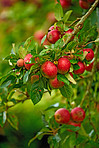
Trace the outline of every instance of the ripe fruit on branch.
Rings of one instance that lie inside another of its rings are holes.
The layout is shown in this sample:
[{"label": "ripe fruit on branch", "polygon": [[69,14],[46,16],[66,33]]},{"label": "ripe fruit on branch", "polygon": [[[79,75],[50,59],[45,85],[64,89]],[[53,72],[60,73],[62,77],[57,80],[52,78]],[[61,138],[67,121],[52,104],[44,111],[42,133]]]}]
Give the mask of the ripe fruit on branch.
[{"label": "ripe fruit on branch", "polygon": [[64,9],[70,7],[71,4],[71,0],[60,0],[60,3],[63,8]]},{"label": "ripe fruit on branch", "polygon": [[84,73],[85,69],[85,65],[80,61],[76,64],[78,64],[80,68],[77,70],[72,71],[76,74],[80,74]]},{"label": "ripe fruit on branch", "polygon": [[87,67],[87,65],[85,65],[85,69],[88,71],[91,71],[93,67],[94,62],[90,63]]},{"label": "ripe fruit on branch", "polygon": [[94,53],[92,49],[90,48],[85,48],[87,49],[83,49],[83,52],[87,51],[88,52],[85,58],[86,58],[87,61],[89,61],[93,59],[94,57]]},{"label": "ripe fruit on branch", "polygon": [[69,121],[69,123],[67,124],[72,125],[76,127],[78,126],[81,127],[81,123],[77,123],[73,121]]},{"label": "ripe fruit on branch", "polygon": [[84,0],[79,0],[79,4],[81,8],[85,9],[89,9],[90,5],[89,2],[88,2]]},{"label": "ripe fruit on branch", "polygon": [[34,66],[34,63],[28,64],[26,63],[29,63],[31,58],[33,57],[31,54],[27,54],[24,59],[24,64],[26,69],[29,70],[30,69],[33,64]]},{"label": "ripe fruit on branch", "polygon": [[78,107],[75,107],[75,108],[71,110],[71,116],[72,120],[78,122],[82,122],[84,120],[85,116],[85,112],[82,108]]},{"label": "ripe fruit on branch", "polygon": [[54,88],[59,89],[57,88],[63,87],[64,83],[63,81],[59,81],[57,78],[57,75],[54,79],[50,79],[49,82],[51,87]]},{"label": "ripe fruit on branch", "polygon": [[57,64],[58,71],[59,73],[64,74],[68,72],[70,68],[71,64],[69,60],[67,59],[68,58],[62,57],[58,59],[58,66]]},{"label": "ripe fruit on branch", "polygon": [[39,75],[32,75],[31,78],[31,82],[32,84],[39,80]]},{"label": "ripe fruit on branch", "polygon": [[24,65],[24,60],[23,59],[19,59],[17,62],[17,66],[19,67],[23,67]]},{"label": "ripe fruit on branch", "polygon": [[46,62],[42,64],[41,69],[43,76],[47,77],[48,78],[54,78],[57,74],[57,68],[54,63],[50,62],[51,61],[46,61]]},{"label": "ripe fruit on branch", "polygon": [[57,25],[55,29],[54,26],[51,26],[48,31],[47,38],[50,43],[55,44],[55,42],[61,38],[61,35],[60,30],[59,32]]},{"label": "ripe fruit on branch", "polygon": [[70,114],[68,110],[64,108],[61,108],[57,110],[54,115],[56,122],[61,124],[65,124],[69,122],[70,118]]}]

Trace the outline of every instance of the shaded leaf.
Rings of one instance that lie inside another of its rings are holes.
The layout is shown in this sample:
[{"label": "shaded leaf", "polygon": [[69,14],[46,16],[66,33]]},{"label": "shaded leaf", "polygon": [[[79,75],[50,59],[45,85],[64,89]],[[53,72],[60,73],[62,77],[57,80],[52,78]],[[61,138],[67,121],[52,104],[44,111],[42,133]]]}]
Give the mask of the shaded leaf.
[{"label": "shaded leaf", "polygon": [[65,75],[69,81],[73,83],[74,84],[76,84],[77,83],[72,76],[68,73],[66,74]]},{"label": "shaded leaf", "polygon": [[70,10],[66,12],[63,18],[64,23],[66,23],[70,16],[72,12],[72,10]]},{"label": "shaded leaf", "polygon": [[11,112],[8,112],[7,115],[7,120],[11,126],[17,130],[18,130],[18,124],[19,124],[17,116]]},{"label": "shaded leaf", "polygon": [[63,81],[65,84],[69,85],[69,81],[68,80],[65,76],[66,75],[59,74],[58,73],[57,78],[59,81]]},{"label": "shaded leaf", "polygon": [[27,70],[23,78],[23,82],[25,85],[28,80],[30,71],[29,73],[29,71],[28,71]]},{"label": "shaded leaf", "polygon": [[57,5],[56,3],[55,10],[55,16],[56,20],[60,21],[62,19],[63,15],[63,11],[62,6],[58,3]]},{"label": "shaded leaf", "polygon": [[66,84],[61,88],[59,89],[62,95],[67,98],[71,98],[73,94],[73,91],[71,85],[66,85]]}]

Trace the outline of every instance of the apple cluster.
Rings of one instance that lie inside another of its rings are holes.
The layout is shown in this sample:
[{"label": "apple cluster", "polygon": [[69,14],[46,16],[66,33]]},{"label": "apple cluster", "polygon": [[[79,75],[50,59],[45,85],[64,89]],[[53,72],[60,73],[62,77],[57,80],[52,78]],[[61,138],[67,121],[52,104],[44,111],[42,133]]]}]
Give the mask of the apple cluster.
[{"label": "apple cluster", "polygon": [[[79,6],[84,9],[89,9],[91,4],[96,0],[79,0]],[[60,3],[63,9],[65,9],[69,8],[72,4],[72,0],[60,0]]]},{"label": "apple cluster", "polygon": [[[85,118],[85,111],[80,107],[75,107],[75,108],[70,111],[72,112],[70,112],[66,109],[65,108],[61,108],[56,111],[54,115],[55,119],[56,122],[60,124],[66,124],[76,126],[81,127],[81,123]],[[71,131],[70,129],[69,131]]]},{"label": "apple cluster", "polygon": [[[69,73],[72,78],[73,76],[73,74],[80,75],[84,73],[85,69],[88,71],[91,71],[93,66],[93,62],[88,65],[86,65],[81,61],[79,60],[77,64],[79,67],[79,69],[75,70],[74,69],[71,73],[70,70],[71,64],[70,59],[69,61],[70,56],[64,56],[60,57],[57,61],[48,61],[48,60],[43,63],[40,67],[41,74],[45,77],[49,79],[49,83],[52,88],[56,88],[57,89],[61,87],[63,87],[64,83],[63,81],[59,81],[57,78],[57,74],[59,73],[63,75],[66,75],[64,74]],[[25,67],[28,71],[31,67],[33,65],[39,61],[41,60],[39,58],[35,58],[35,63],[29,63],[31,58],[34,57],[30,54],[27,54],[24,59],[23,61],[23,59],[19,59],[17,62],[17,66],[20,67],[25,66]],[[87,52],[86,57],[85,57],[87,61],[89,61],[93,59],[94,57],[94,53],[92,49],[88,48],[82,50],[84,54],[85,50]],[[39,76],[37,75],[35,75],[31,77],[31,81],[34,82],[34,80],[33,79],[37,77],[37,80],[39,80]]]},{"label": "apple cluster", "polygon": [[[45,77],[49,79],[49,83],[51,87],[52,88],[56,89],[60,88],[64,86],[64,82],[59,80],[58,81],[57,74],[66,75],[64,74],[69,73],[69,75],[72,79],[74,74],[79,75],[83,74],[85,70],[90,71],[92,70],[93,65],[94,61],[87,65],[84,61],[82,61],[79,55],[81,54],[85,55],[85,60],[89,62],[93,60],[94,56],[94,53],[92,49],[91,48],[87,48],[85,49],[81,49],[81,52],[78,53],[78,56],[74,56],[73,54],[69,54],[69,55],[64,52],[65,53],[56,60],[54,61],[47,60],[41,64],[40,65],[40,61],[39,57],[33,59],[34,63],[32,63],[30,62],[32,57],[34,56],[30,53],[26,55],[24,59],[20,59],[17,61],[17,65],[18,67],[22,67],[25,66],[26,70],[28,70],[30,69],[32,65],[34,65],[39,62],[40,71],[43,77]],[[70,28],[66,31],[61,31],[61,28],[53,25],[53,26],[50,27],[47,34],[47,39],[51,44],[55,44],[56,42],[57,41],[65,35],[68,34],[72,33],[73,29]],[[77,62],[76,64],[79,68],[75,70],[74,67],[71,72],[70,69],[72,64],[70,60],[72,59],[77,60]],[[35,74],[35,75],[31,77],[31,81],[32,83],[35,82],[36,79],[39,80],[39,76]],[[74,35],[71,39],[72,40],[74,39]]]}]

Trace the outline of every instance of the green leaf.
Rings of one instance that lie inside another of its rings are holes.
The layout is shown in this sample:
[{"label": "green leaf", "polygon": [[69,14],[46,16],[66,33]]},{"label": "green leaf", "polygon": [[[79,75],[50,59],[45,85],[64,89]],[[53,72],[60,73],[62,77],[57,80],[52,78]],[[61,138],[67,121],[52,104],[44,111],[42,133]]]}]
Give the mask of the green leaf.
[{"label": "green leaf", "polygon": [[76,84],[76,82],[72,76],[68,73],[66,74],[65,75],[69,81],[73,83],[74,84]]},{"label": "green leaf", "polygon": [[48,144],[49,143],[51,148],[59,148],[59,143],[61,140],[61,138],[57,132],[55,135],[56,136],[49,136],[48,140]]},{"label": "green leaf", "polygon": [[55,129],[59,127],[59,124],[55,121],[54,114],[49,120],[49,126],[51,129]]},{"label": "green leaf", "polygon": [[55,16],[56,20],[60,21],[62,19],[63,15],[63,11],[62,6],[58,3],[57,5],[56,3],[55,10]]},{"label": "green leaf", "polygon": [[71,59],[70,62],[70,63],[75,64],[79,62],[75,59]]},{"label": "green leaf", "polygon": [[67,98],[71,98],[73,94],[73,91],[71,85],[66,85],[66,84],[61,88],[59,89],[62,95]]},{"label": "green leaf", "polygon": [[7,120],[11,126],[17,130],[18,130],[18,124],[19,124],[17,116],[11,112],[8,112],[7,115]]},{"label": "green leaf", "polygon": [[30,71],[29,73],[29,71],[28,71],[27,70],[23,78],[23,82],[25,85],[28,80]]},{"label": "green leaf", "polygon": [[65,84],[69,85],[69,81],[68,80],[65,76],[66,75],[59,74],[58,73],[57,78],[59,81],[63,81]]},{"label": "green leaf", "polygon": [[74,64],[73,67],[74,70],[77,70],[81,67],[77,64]]},{"label": "green leaf", "polygon": [[18,50],[18,53],[20,58],[24,59],[27,54],[27,51],[24,47],[20,46]]},{"label": "green leaf", "polygon": [[46,34],[42,39],[41,42],[41,46],[43,44],[46,38]]},{"label": "green leaf", "polygon": [[40,89],[36,89],[31,92],[31,96],[30,96],[32,101],[34,105],[38,103],[41,99],[43,95],[44,90],[41,88]]},{"label": "green leaf", "polygon": [[66,12],[63,18],[64,23],[66,23],[70,16],[72,12],[72,10],[70,10]]},{"label": "green leaf", "polygon": [[43,85],[41,81],[41,80],[37,81],[36,82],[32,84],[31,88],[29,90],[30,97],[34,105],[38,103],[41,99],[43,95],[44,91]]}]

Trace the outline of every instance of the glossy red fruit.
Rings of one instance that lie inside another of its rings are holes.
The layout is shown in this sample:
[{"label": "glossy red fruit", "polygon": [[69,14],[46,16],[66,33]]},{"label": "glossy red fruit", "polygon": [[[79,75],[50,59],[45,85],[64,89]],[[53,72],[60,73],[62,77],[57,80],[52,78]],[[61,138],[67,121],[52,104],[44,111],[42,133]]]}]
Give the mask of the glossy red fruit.
[{"label": "glossy red fruit", "polygon": [[91,71],[93,67],[94,62],[90,63],[89,65],[85,65],[85,69],[88,71]]},{"label": "glossy red fruit", "polygon": [[84,73],[85,69],[85,65],[81,62],[80,61],[76,64],[78,64],[80,68],[77,70],[72,71],[76,74],[80,74]]},{"label": "glossy red fruit", "polygon": [[54,63],[50,62],[51,61],[46,61],[46,62],[42,64],[41,69],[43,76],[47,77],[48,78],[54,78],[57,74],[57,68]]},{"label": "glossy red fruit", "polygon": [[28,64],[26,63],[29,63],[31,58],[33,57],[31,54],[27,54],[24,59],[24,64],[26,69],[29,70],[30,69],[33,64],[34,66],[34,63]]},{"label": "glossy red fruit", "polygon": [[70,118],[70,114],[68,110],[64,108],[61,108],[57,110],[54,115],[56,122],[61,124],[65,124],[69,122]]},{"label": "glossy red fruit", "polygon": [[[64,36],[66,34],[68,34],[72,33],[73,29],[70,28],[70,29],[64,32]],[[74,36],[72,36],[71,40],[75,39],[74,38]]]},{"label": "glossy red fruit", "polygon": [[76,127],[78,126],[81,127],[81,123],[77,123],[72,121],[68,121],[70,122],[67,124],[72,125]]},{"label": "glossy red fruit", "polygon": [[24,60],[23,59],[19,59],[17,62],[17,66],[19,67],[23,67],[24,65]]},{"label": "glossy red fruit", "polygon": [[87,61],[89,61],[93,59],[94,57],[94,53],[92,49],[90,48],[85,48],[87,49],[83,49],[83,52],[87,51],[88,52],[85,58],[86,58]]},{"label": "glossy red fruit", "polygon": [[78,122],[82,122],[84,120],[85,116],[85,112],[82,108],[78,107],[75,107],[75,108],[71,110],[71,116],[72,120]]},{"label": "glossy red fruit", "polygon": [[54,88],[58,89],[59,88],[63,87],[64,83],[64,82],[58,80],[57,77],[57,75],[54,79],[50,79],[49,82],[51,87]]},{"label": "glossy red fruit", "polygon": [[52,25],[48,30],[48,31],[55,30],[60,31],[61,28],[56,25],[57,26]]},{"label": "glossy red fruit", "polygon": [[47,39],[50,43],[55,44],[55,42],[59,40],[61,38],[61,34],[60,31],[59,31],[57,29],[49,31],[47,35]]},{"label": "glossy red fruit", "polygon": [[79,0],[79,4],[81,8],[85,9],[89,9],[90,5],[89,2],[88,2],[84,0]]},{"label": "glossy red fruit", "polygon": [[68,8],[71,6],[71,0],[60,0],[60,3],[63,8],[63,9]]},{"label": "glossy red fruit", "polygon": [[67,59],[68,58],[62,57],[58,59],[58,66],[57,64],[58,71],[59,73],[64,74],[68,72],[70,68],[71,64],[69,60]]},{"label": "glossy red fruit", "polygon": [[96,0],[87,0],[87,2],[92,3]]},{"label": "glossy red fruit", "polygon": [[32,75],[31,78],[31,82],[32,84],[39,80],[39,75]]}]

